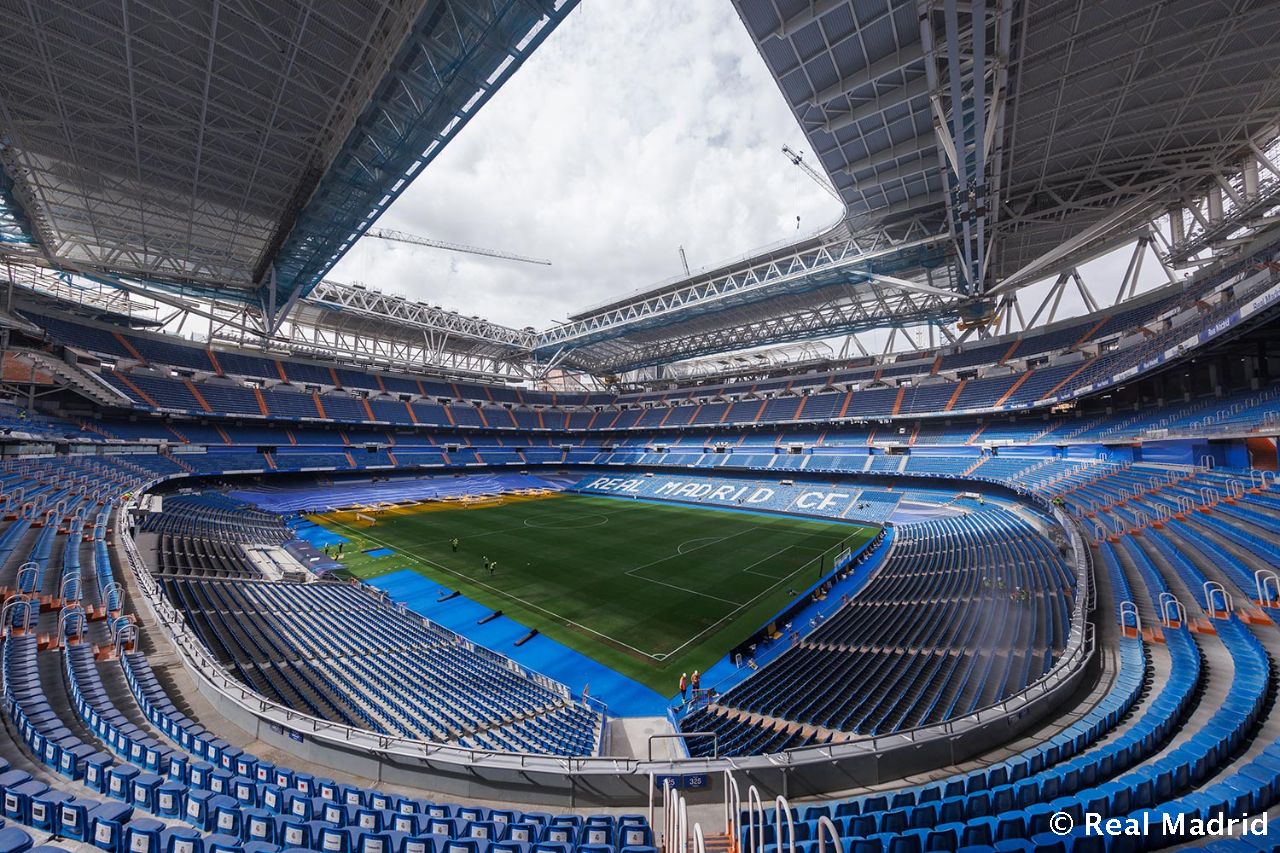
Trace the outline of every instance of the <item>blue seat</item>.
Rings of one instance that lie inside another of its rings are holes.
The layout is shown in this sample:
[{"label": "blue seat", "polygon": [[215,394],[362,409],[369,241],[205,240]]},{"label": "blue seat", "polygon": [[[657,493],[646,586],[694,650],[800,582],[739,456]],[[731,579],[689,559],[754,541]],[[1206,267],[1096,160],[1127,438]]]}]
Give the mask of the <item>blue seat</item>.
[{"label": "blue seat", "polygon": [[124,848],[132,853],[164,853],[161,844],[161,834],[166,828],[165,824],[160,821],[150,818],[139,818],[129,822],[124,829]]},{"label": "blue seat", "polygon": [[[572,853],[572,849],[570,845],[564,842],[542,842],[540,841],[532,847],[531,853]],[[441,853],[438,849],[437,853]]]},{"label": "blue seat", "polygon": [[[280,815],[289,815],[307,820],[320,818],[319,810],[312,804],[312,798],[293,790],[281,789],[281,797],[278,808],[267,807]],[[322,800],[320,809],[328,802]]]},{"label": "blue seat", "polygon": [[205,842],[205,847],[206,853],[240,853],[241,849],[241,841],[239,837],[219,833],[215,833],[206,837]]},{"label": "blue seat", "polygon": [[851,840],[847,846],[845,853],[884,853],[884,848],[881,839],[877,837],[868,837],[866,838],[856,838]]},{"label": "blue seat", "polygon": [[239,803],[224,795],[218,799],[212,809],[211,826],[213,831],[217,833],[239,836],[242,830],[243,813]]},{"label": "blue seat", "polygon": [[462,834],[465,822],[459,820],[451,817],[433,817],[429,820],[427,830],[428,834],[444,835],[451,838],[458,837]]},{"label": "blue seat", "polygon": [[266,810],[258,808],[242,810],[242,836],[246,842],[255,841],[274,843],[276,836],[276,827],[275,816]]},{"label": "blue seat", "polygon": [[[617,832],[617,843],[622,847],[644,847],[653,846],[653,834],[651,828],[647,825],[621,824]],[[514,824],[511,831],[514,831]]]},{"label": "blue seat", "polygon": [[1068,853],[1067,840],[1065,837],[1050,832],[1033,835],[1030,840],[1035,850],[1045,853]]},{"label": "blue seat", "polygon": [[268,783],[263,783],[259,788],[261,806],[274,814],[281,814],[283,811],[283,804],[284,792],[278,786]]},{"label": "blue seat", "polygon": [[58,828],[56,834],[75,841],[86,841],[90,835],[89,815],[100,803],[94,800],[77,798],[60,804],[58,808]]},{"label": "blue seat", "polygon": [[211,762],[201,760],[191,762],[188,768],[188,772],[187,783],[194,788],[208,790],[211,778],[215,768]]},{"label": "blue seat", "polygon": [[490,844],[490,853],[529,853],[532,843],[527,841],[504,840]]},{"label": "blue seat", "polygon": [[162,777],[153,773],[146,772],[138,774],[133,780],[131,796],[131,800],[135,806],[149,812],[157,812],[156,796],[159,788],[163,781]]},{"label": "blue seat", "polygon": [[33,841],[30,835],[20,828],[10,826],[0,829],[0,853],[23,853],[33,848]]},{"label": "blue seat", "polygon": [[31,805],[33,799],[49,790],[49,786],[41,782],[32,780],[6,788],[4,792],[3,812],[5,818],[26,824],[30,823]]},{"label": "blue seat", "polygon": [[412,836],[403,836],[398,853],[438,853],[447,839],[444,835],[421,834]]},{"label": "blue seat", "polygon": [[409,835],[419,835],[425,833],[431,819],[423,814],[396,814],[392,817],[391,828],[396,831]]},{"label": "blue seat", "polygon": [[259,799],[257,795],[257,783],[247,776],[237,776],[232,778],[232,786],[230,786],[230,795],[235,798],[237,802],[243,806],[257,806]]},{"label": "blue seat", "polygon": [[491,842],[501,840],[505,834],[506,828],[488,820],[474,820],[467,825],[467,837],[480,840],[486,840]]},{"label": "blue seat", "polygon": [[34,796],[31,800],[29,807],[30,814],[29,825],[37,829],[52,833],[57,833],[60,812],[61,803],[72,801],[73,796],[65,791],[50,790]]},{"label": "blue seat", "polygon": [[171,826],[160,834],[160,843],[163,853],[205,853],[205,836],[190,826]]},{"label": "blue seat", "polygon": [[95,753],[94,747],[82,743],[63,748],[59,762],[59,773],[71,779],[82,779],[84,774],[84,763],[87,758]]},{"label": "blue seat", "polygon": [[283,847],[304,847],[309,848],[320,843],[320,829],[325,825],[321,821],[304,821],[301,817],[283,816],[276,818],[275,827],[275,837]]},{"label": "blue seat", "polygon": [[278,853],[282,849],[277,845],[260,841],[249,841],[244,844],[243,849],[243,853]]},{"label": "blue seat", "polygon": [[320,831],[318,849],[324,853],[352,853],[353,841],[352,834],[354,830],[349,828],[323,827]]},{"label": "blue seat", "polygon": [[142,771],[133,765],[119,765],[110,768],[106,775],[106,787],[105,792],[110,798],[126,802],[132,802],[132,782]]},{"label": "blue seat", "polygon": [[955,828],[948,826],[938,826],[926,833],[924,841],[924,853],[953,853],[958,846],[958,832]]},{"label": "blue seat", "polygon": [[393,831],[363,831],[358,836],[355,846],[356,853],[396,853],[399,846],[400,834]]},{"label": "blue seat", "polygon": [[445,842],[442,849],[437,853],[489,853],[489,848],[490,844],[486,839],[462,838],[460,839],[451,839]]},{"label": "blue seat", "polygon": [[90,841],[95,847],[112,852],[117,851],[123,843],[123,827],[133,813],[133,806],[117,802],[106,802],[92,810],[90,814]]},{"label": "blue seat", "polygon": [[337,802],[323,801],[319,814],[314,817],[335,826],[342,827],[354,824],[356,813],[363,807],[354,805],[350,805]]}]

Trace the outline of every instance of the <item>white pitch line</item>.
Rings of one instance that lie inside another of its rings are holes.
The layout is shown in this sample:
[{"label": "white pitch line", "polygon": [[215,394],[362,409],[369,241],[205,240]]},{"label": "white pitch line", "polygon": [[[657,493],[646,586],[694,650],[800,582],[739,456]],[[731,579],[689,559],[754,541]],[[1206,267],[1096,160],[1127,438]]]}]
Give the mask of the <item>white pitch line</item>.
[{"label": "white pitch line", "polygon": [[[528,601],[499,588],[430,560],[413,554],[404,554],[407,558],[420,564],[433,566],[449,574],[487,589],[500,596],[517,602],[531,609],[543,612],[558,622],[569,625],[599,637],[655,661],[663,660],[654,653],[646,652],[604,633],[570,619],[541,606]],[[360,532],[340,522],[330,521],[335,525],[360,536]],[[366,535],[367,538],[385,547],[392,547],[376,537]]]},{"label": "white pitch line", "polygon": [[[423,564],[434,566],[454,576],[483,587],[499,595],[546,614],[559,622],[579,629],[637,653],[656,662],[662,662],[696,642],[761,599],[782,584],[796,576],[808,564],[800,566],[790,574],[782,578],[745,603],[739,605],[735,602],[724,599],[717,599],[725,603],[737,605],[735,609],[672,650],[664,653],[660,652],[654,653],[646,652],[602,632],[577,622],[539,605],[535,604],[489,584],[430,560],[411,554],[405,554],[410,560]],[[665,561],[668,557],[632,569],[625,573],[639,579],[668,586],[693,594],[714,598],[716,597],[633,574],[637,570]],[[393,546],[373,536],[369,536],[340,522],[330,520],[329,522],[358,536],[363,535],[386,548]],[[708,544],[715,544],[757,528],[752,527],[729,536],[719,538]],[[494,533],[525,529],[521,527],[491,532]],[[805,538],[822,534],[815,532],[801,535]],[[620,509],[615,515],[629,510]],[[759,577],[761,573],[751,572]]]},{"label": "white pitch line", "polygon": [[[749,527],[735,533],[719,538],[706,538],[706,544],[697,546],[686,551],[682,551],[678,548],[676,552],[666,556],[632,568],[623,574],[647,580],[653,580],[649,578],[645,578],[634,574],[644,569],[680,556],[684,556],[712,545],[718,544],[759,528]],[[699,540],[687,540],[691,541],[701,541]]]},{"label": "white pitch line", "polygon": [[736,616],[782,584],[792,579],[803,569],[808,568],[808,563],[797,567],[791,574],[780,579],[753,598],[730,613],[722,617],[714,623],[701,631],[689,640],[672,650],[663,654],[663,659],[671,657],[717,628],[728,620]]},{"label": "white pitch line", "polygon": [[730,605],[736,606],[738,602],[707,593],[659,580],[638,575],[630,575],[629,571],[627,574],[636,579],[664,586],[675,589],[694,595],[714,600]]},{"label": "white pitch line", "polygon": [[[754,567],[774,558],[786,551],[796,548],[802,548],[816,553],[820,556],[827,552],[823,549],[814,548],[811,546],[802,545],[793,542],[776,552],[753,563],[742,570],[743,573],[766,578],[773,580],[778,580],[777,576],[761,572],[752,571]],[[800,569],[796,569],[785,577],[792,577]]]}]

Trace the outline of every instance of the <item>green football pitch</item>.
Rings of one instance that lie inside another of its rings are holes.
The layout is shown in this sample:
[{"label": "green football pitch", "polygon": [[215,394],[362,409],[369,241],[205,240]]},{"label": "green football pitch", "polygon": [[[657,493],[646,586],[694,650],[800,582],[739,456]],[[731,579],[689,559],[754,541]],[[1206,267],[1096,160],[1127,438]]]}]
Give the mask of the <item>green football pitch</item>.
[{"label": "green football pitch", "polygon": [[[539,631],[668,696],[681,671],[704,670],[762,626],[794,597],[830,571],[833,558],[845,547],[856,549],[877,532],[864,525],[571,494],[559,494],[471,508],[435,506],[425,511],[380,515],[373,527],[353,520],[351,512],[318,516],[315,520],[353,542],[342,559],[350,574],[364,581],[408,568]],[[392,556],[373,557],[363,550],[392,549]],[[494,572],[484,569],[484,558],[498,563]]]}]

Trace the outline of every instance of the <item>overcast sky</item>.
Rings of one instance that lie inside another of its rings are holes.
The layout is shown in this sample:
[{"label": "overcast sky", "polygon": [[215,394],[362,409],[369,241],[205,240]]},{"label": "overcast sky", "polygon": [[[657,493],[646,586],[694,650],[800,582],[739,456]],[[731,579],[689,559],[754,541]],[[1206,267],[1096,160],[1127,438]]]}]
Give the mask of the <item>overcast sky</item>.
[{"label": "overcast sky", "polygon": [[337,281],[356,281],[511,325],[544,328],[570,313],[682,274],[677,246],[684,245],[692,269],[726,260],[760,246],[797,237],[796,216],[805,234],[836,222],[841,206],[780,153],[784,143],[803,151],[806,141],[729,0],[588,0],[580,5],[378,222],[380,227],[550,259],[552,267],[507,262],[365,238],[327,276]]},{"label": "overcast sky", "polygon": [[[335,267],[329,278],[368,285],[513,326],[547,327],[575,312],[682,274],[677,246],[684,245],[692,269],[714,265],[763,246],[821,230],[839,219],[840,205],[780,153],[784,142],[804,152],[806,140],[728,0],[585,0],[379,221],[379,227],[549,259],[553,266],[522,264],[365,238]],[[1129,256],[1124,251],[1086,267],[1086,281],[1119,281]],[[1023,309],[1028,321],[1049,282],[1024,290]],[[1072,292],[1063,298],[1060,317],[1080,312],[1083,302]],[[1145,265],[1142,290],[1163,280],[1153,259]],[[869,335],[869,347],[888,336]]]}]

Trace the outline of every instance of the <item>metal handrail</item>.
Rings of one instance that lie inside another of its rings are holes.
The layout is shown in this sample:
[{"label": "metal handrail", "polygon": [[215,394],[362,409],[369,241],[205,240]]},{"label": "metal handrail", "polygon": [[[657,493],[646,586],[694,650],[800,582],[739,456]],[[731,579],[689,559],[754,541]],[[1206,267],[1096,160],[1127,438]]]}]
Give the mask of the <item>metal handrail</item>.
[{"label": "metal handrail", "polygon": [[1088,551],[1075,524],[1066,513],[1037,495],[1020,493],[1045,507],[1067,534],[1076,565],[1077,596],[1066,646],[1051,671],[1012,696],[949,721],[883,735],[868,735],[837,743],[799,747],[776,754],[732,759],[696,758],[657,761],[618,756],[561,756],[486,750],[376,733],[305,714],[261,696],[229,674],[190,631],[182,614],[169,604],[148,572],[124,521],[140,496],[160,482],[186,477],[181,474],[157,478],[137,490],[116,515],[116,541],[122,546],[148,608],[182,656],[187,667],[214,692],[261,719],[341,746],[361,748],[384,754],[457,763],[478,767],[577,773],[637,774],[670,768],[690,772],[710,772],[728,769],[774,768],[863,756],[895,746],[947,738],[1039,703],[1057,687],[1072,678],[1093,654],[1093,645],[1086,638],[1089,579]]}]

